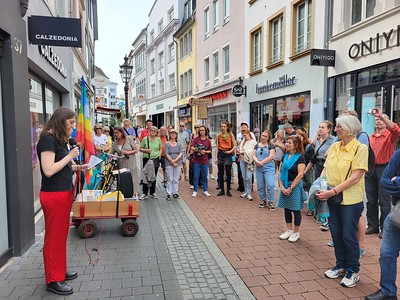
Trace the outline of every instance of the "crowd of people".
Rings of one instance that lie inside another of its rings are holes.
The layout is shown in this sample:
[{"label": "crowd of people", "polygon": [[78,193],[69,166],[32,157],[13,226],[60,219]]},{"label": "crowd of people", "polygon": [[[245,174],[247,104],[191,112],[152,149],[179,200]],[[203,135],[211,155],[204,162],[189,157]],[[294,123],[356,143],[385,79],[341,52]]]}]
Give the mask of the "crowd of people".
[{"label": "crowd of people", "polygon": [[[93,140],[97,156],[107,152],[121,156],[120,166],[129,169],[132,175],[132,183],[135,196],[143,200],[149,198],[157,199],[155,180],[146,180],[143,174],[151,174],[155,179],[160,168],[168,202],[179,197],[179,181],[184,179],[192,190],[192,197],[197,197],[200,189],[205,197],[211,197],[208,181],[214,179],[213,161],[216,166],[217,188],[216,197],[232,197],[233,165],[237,164],[237,190],[241,192],[240,198],[253,201],[254,187],[260,199],[259,207],[275,211],[277,207],[283,209],[285,228],[279,238],[293,243],[299,241],[303,207],[307,204],[306,216],[314,217],[322,230],[330,230],[332,239],[328,244],[333,247],[336,259],[335,265],[324,273],[327,278],[343,277],[340,284],[346,287],[354,287],[359,280],[360,258],[365,254],[364,235],[377,234],[382,240],[380,264],[382,270],[380,291],[366,297],[366,299],[396,299],[396,262],[400,247],[399,239],[400,229],[390,223],[391,207],[400,200],[399,169],[399,150],[394,154],[396,143],[400,135],[400,127],[377,108],[371,113],[375,120],[375,132],[369,136],[365,133],[355,111],[346,111],[335,120],[335,127],[328,119],[320,123],[315,137],[311,138],[306,128],[287,123],[273,134],[268,130],[251,132],[247,122],[242,122],[236,137],[229,121],[222,121],[219,125],[220,130],[213,139],[208,128],[196,123],[194,133],[188,132],[185,122],[180,122],[178,130],[172,125],[156,127],[151,120],[146,120],[144,128],[132,128],[129,119],[124,120],[121,126],[109,127],[95,124]],[[65,207],[70,207],[70,184],[59,185],[58,179],[63,173],[80,169],[85,170],[87,166],[77,166],[70,162],[77,154],[73,148],[69,155],[64,145],[74,122],[71,111],[56,111],[51,120],[65,125],[66,129],[59,132],[60,128],[50,122],[44,131],[38,144],[38,152],[43,176],[41,198],[47,227],[51,227],[55,213],[64,215],[64,209],[54,211],[48,207],[55,191],[68,191],[65,195]],[[73,290],[63,281],[76,278],[76,274],[67,272],[65,264],[55,272],[51,263],[52,252],[51,246],[55,239],[50,230],[46,234],[44,251],[47,289],[59,294],[69,294]],[[137,170],[136,155],[140,152],[143,171]],[[65,261],[65,251],[61,251],[59,260]],[[65,247],[66,234],[62,239],[61,249]],[[367,224],[362,212],[366,210]],[[63,222],[60,226],[65,227],[65,220],[60,218]],[[275,191],[279,191],[277,200]],[[332,135],[333,128],[336,136]]]}]

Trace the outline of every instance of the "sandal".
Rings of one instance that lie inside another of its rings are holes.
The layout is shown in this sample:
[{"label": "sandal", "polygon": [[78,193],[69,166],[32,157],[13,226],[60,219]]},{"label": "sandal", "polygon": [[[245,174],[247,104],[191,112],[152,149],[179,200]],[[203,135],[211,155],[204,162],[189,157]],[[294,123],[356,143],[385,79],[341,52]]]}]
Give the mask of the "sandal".
[{"label": "sandal", "polygon": [[189,177],[187,176],[185,176],[185,180],[188,181],[189,179]]},{"label": "sandal", "polygon": [[308,210],[306,214],[306,216],[313,216],[314,215],[314,211],[312,210]]}]

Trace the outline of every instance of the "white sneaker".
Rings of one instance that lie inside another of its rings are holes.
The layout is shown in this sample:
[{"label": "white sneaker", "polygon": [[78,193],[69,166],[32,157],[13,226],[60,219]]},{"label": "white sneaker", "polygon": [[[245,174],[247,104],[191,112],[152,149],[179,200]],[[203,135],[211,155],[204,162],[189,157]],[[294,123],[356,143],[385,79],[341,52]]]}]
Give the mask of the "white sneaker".
[{"label": "white sneaker", "polygon": [[210,179],[214,180],[215,178],[211,173],[210,175]]},{"label": "white sneaker", "polygon": [[192,197],[196,197],[197,196],[197,192],[193,191],[192,196]]},{"label": "white sneaker", "polygon": [[298,232],[294,233],[296,232],[293,232],[288,239],[288,241],[293,243],[297,241],[300,237],[300,233]]},{"label": "white sneaker", "polygon": [[205,191],[204,194],[205,196],[210,197],[211,197],[211,194],[207,191]]},{"label": "white sneaker", "polygon": [[142,194],[140,197],[140,199],[147,199],[148,196],[146,194]]},{"label": "white sneaker", "polygon": [[284,240],[288,239],[291,235],[293,232],[292,230],[288,230],[286,231],[279,236],[279,239]]},{"label": "white sneaker", "polygon": [[248,196],[246,195],[248,194],[244,193],[239,196],[242,198],[246,198]]},{"label": "white sneaker", "polygon": [[347,287],[354,287],[356,284],[360,279],[358,273],[353,272],[349,271],[347,271],[345,277],[342,279],[341,284],[342,286]]},{"label": "white sneaker", "polygon": [[158,196],[154,193],[155,194],[151,194],[150,197],[154,199],[158,199]]},{"label": "white sneaker", "polygon": [[190,189],[193,189],[194,188],[192,184],[190,187]]},{"label": "white sneaker", "polygon": [[346,274],[346,270],[343,268],[339,268],[335,266],[331,269],[325,272],[325,276],[328,278],[335,279],[339,277],[344,276]]},{"label": "white sneaker", "polygon": [[246,198],[250,201],[254,200],[253,199],[251,195],[252,194],[248,194]]}]

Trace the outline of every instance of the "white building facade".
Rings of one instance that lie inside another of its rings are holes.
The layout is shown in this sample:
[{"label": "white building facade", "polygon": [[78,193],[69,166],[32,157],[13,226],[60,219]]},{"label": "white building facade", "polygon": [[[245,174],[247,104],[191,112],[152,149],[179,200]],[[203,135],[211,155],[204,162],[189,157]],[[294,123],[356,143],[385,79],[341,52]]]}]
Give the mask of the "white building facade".
[{"label": "white building facade", "polygon": [[324,118],[324,109],[327,72],[327,67],[315,66],[310,66],[310,50],[314,48],[325,49],[327,34],[325,1],[307,0],[283,1],[249,0],[245,6],[245,33],[244,37],[245,51],[245,76],[244,85],[247,89],[246,105],[244,105],[242,115],[244,119],[250,118],[250,129],[258,128],[262,131],[268,129],[274,132],[288,122],[294,125],[306,127],[312,137],[315,133],[318,125]]},{"label": "white building facade", "polygon": [[384,1],[385,0],[370,1],[364,0],[358,1],[336,0],[333,6],[332,36],[330,39],[329,48],[336,51],[336,66],[329,69],[329,109],[328,114],[334,118],[345,109],[357,110],[364,129],[370,135],[374,129],[374,117],[368,114],[368,110],[374,107],[379,107],[395,122],[399,123],[400,119],[400,0]]}]

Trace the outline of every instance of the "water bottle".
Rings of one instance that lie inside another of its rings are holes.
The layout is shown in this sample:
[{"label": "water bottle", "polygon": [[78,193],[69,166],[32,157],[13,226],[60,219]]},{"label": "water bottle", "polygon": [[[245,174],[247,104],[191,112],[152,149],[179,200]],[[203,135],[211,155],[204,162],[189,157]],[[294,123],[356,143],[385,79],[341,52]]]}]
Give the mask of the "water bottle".
[{"label": "water bottle", "polygon": [[326,190],[328,189],[327,180],[326,182],[326,177],[324,176],[321,177],[320,186],[320,190]]}]

